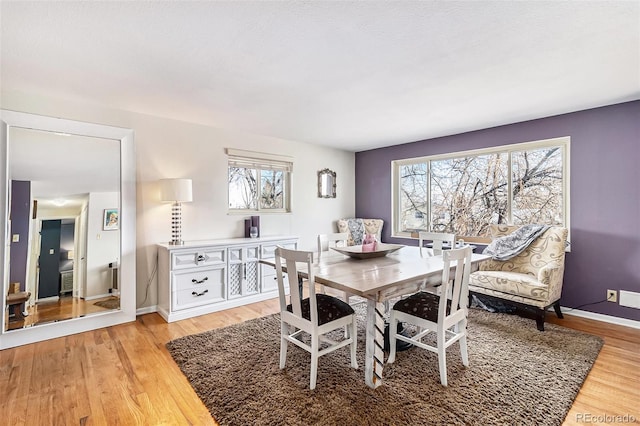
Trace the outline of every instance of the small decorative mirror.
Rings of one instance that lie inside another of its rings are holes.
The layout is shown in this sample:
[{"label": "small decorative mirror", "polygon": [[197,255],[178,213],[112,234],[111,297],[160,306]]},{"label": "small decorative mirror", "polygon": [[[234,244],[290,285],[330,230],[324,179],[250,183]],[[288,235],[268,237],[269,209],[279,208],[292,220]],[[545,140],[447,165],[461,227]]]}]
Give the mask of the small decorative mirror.
[{"label": "small decorative mirror", "polygon": [[336,198],[336,172],[332,171],[328,169],[323,169],[318,172],[318,198]]}]

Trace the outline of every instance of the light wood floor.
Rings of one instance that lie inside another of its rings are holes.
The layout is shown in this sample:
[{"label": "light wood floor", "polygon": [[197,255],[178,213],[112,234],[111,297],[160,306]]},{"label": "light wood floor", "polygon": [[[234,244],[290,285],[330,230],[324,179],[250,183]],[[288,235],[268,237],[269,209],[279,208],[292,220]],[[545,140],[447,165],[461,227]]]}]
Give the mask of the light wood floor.
[{"label": "light wood floor", "polygon": [[28,315],[22,319],[10,320],[6,317],[5,324],[5,329],[12,330],[26,327],[69,319],[82,317],[94,313],[103,312],[109,308],[97,306],[95,303],[99,301],[104,301],[114,298],[110,296],[89,301],[76,297],[68,296],[64,296],[55,301],[49,302],[39,302],[34,305],[27,308]]},{"label": "light wood floor", "polygon": [[[136,322],[0,351],[0,424],[15,425],[131,425],[206,425],[215,423],[166,350],[165,344],[175,338],[216,328],[277,312],[277,299],[168,324],[157,314],[141,315]],[[549,315],[550,321],[604,337],[605,344],[565,421],[564,425],[599,424],[585,421],[586,415],[597,416],[633,415],[640,423],[640,330],[597,322],[567,315],[565,320],[558,320]]]}]

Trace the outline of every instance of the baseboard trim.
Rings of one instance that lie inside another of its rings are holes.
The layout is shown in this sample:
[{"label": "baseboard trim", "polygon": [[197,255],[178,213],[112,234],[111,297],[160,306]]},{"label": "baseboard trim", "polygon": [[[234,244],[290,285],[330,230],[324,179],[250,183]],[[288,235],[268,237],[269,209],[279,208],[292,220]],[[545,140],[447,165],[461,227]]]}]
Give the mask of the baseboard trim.
[{"label": "baseboard trim", "polygon": [[157,305],[152,305],[154,306],[151,306],[139,308],[136,309],[136,316],[152,313],[157,312]]},{"label": "baseboard trim", "polygon": [[[562,306],[561,309],[564,314],[570,315],[618,325],[629,327],[636,329],[640,329],[640,321],[626,319],[603,314],[596,313],[574,309]],[[136,309],[136,316],[141,315],[158,312],[161,313],[156,304],[152,306],[144,307]],[[164,319],[166,320],[169,314],[165,312]]]},{"label": "baseboard trim", "polygon": [[629,327],[636,329],[640,329],[640,321],[633,320],[602,314],[585,311],[574,309],[567,307],[562,306],[561,309],[563,314],[571,315],[584,318],[591,319],[603,322]]},{"label": "baseboard trim", "polygon": [[113,296],[111,293],[107,293],[105,294],[101,294],[88,297],[83,298],[87,301]]}]

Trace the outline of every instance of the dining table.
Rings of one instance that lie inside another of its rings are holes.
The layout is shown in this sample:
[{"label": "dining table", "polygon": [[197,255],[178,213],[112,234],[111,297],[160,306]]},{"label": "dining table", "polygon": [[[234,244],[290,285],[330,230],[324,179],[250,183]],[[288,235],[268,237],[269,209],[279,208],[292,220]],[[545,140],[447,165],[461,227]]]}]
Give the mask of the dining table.
[{"label": "dining table", "polygon": [[[336,252],[329,255],[323,252],[322,257],[314,256],[313,271],[316,283],[367,299],[366,324],[365,382],[371,388],[378,388],[383,383],[385,318],[389,300],[440,285],[444,265],[442,255],[435,255],[432,249],[423,249],[422,254],[418,247],[379,243],[376,251],[385,251],[384,255],[373,255],[357,254],[362,251],[355,247],[347,254]],[[481,262],[490,259],[488,255],[473,253],[471,261],[472,271],[477,270]],[[275,259],[261,259],[261,263],[275,267]],[[299,279],[307,279],[306,268],[299,272]]]}]

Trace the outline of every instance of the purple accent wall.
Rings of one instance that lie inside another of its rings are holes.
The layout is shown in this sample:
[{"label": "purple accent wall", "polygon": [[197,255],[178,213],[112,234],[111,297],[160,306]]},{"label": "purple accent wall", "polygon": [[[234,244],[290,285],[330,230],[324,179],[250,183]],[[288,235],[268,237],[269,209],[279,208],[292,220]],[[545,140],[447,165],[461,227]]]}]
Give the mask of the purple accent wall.
[{"label": "purple accent wall", "polygon": [[[606,289],[626,290],[640,292],[640,101],[625,103],[455,135],[356,153],[356,217],[373,217],[385,219],[382,241],[408,243],[408,239],[391,239],[391,160],[461,151],[567,136],[571,136],[570,155],[570,200],[571,252],[567,253],[563,291],[561,304],[566,307],[574,307],[606,299]],[[640,321],[640,310],[621,306],[610,301],[578,308],[582,310]]]},{"label": "purple accent wall", "polygon": [[10,251],[10,283],[19,282],[21,291],[26,289],[26,279],[29,235],[30,206],[31,200],[30,185],[31,181],[21,181],[11,180],[11,204],[10,208],[11,230],[10,239],[14,235],[19,235],[19,242],[11,242]]}]

